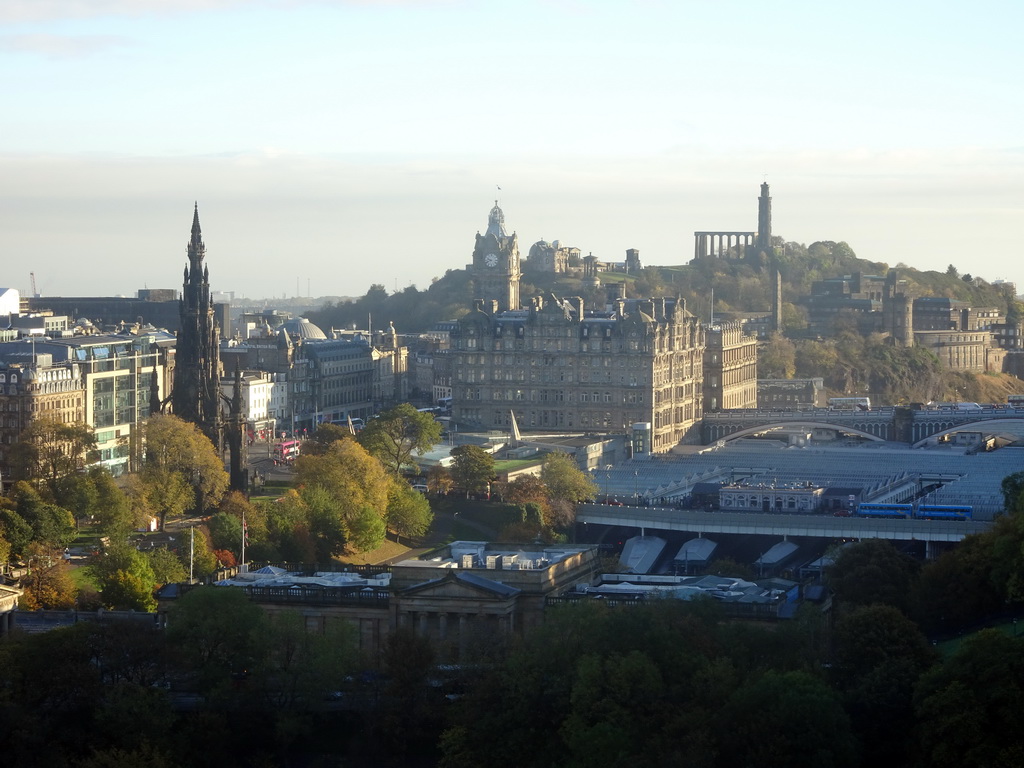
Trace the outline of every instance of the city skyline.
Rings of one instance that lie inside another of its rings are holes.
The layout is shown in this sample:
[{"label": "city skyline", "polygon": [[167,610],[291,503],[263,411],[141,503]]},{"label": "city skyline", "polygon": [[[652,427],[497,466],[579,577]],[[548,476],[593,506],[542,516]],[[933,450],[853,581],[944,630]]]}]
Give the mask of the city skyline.
[{"label": "city skyline", "polygon": [[1024,204],[1024,157],[1019,137],[1024,100],[1013,80],[1024,53],[991,46],[991,18],[1012,26],[1024,13],[1012,3],[990,3],[970,15],[952,3],[931,4],[926,18],[916,9],[871,2],[842,10],[799,1],[782,8],[758,4],[525,2],[515,7],[487,2],[233,2],[225,0],[138,3],[108,0],[88,3],[8,2],[0,10],[0,69],[9,103],[0,121],[0,221],[7,253],[0,284],[29,292],[29,272],[43,295],[133,294],[138,288],[176,288],[181,278],[193,201],[199,201],[213,289],[253,298],[363,294],[373,282],[398,290],[464,267],[496,197],[521,244],[557,239],[604,260],[621,260],[627,248],[638,248],[644,265],[683,265],[693,256],[693,230],[756,228],[758,184],[767,179],[773,195],[773,233],[790,241],[843,240],[863,259],[941,271],[951,262],[962,272],[1024,284],[1024,271],[1012,247]]}]

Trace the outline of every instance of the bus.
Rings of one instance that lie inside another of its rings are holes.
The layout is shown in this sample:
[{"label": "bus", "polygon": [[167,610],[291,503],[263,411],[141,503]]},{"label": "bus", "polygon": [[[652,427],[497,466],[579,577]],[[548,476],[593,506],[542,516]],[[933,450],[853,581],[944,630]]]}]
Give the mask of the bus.
[{"label": "bus", "polygon": [[291,462],[300,454],[301,442],[297,440],[282,440],[274,444],[273,449],[273,455],[276,462]]},{"label": "bus", "polygon": [[973,508],[971,505],[930,505],[920,504],[917,509],[916,517],[920,519],[937,520],[972,520]]},{"label": "bus", "polygon": [[860,516],[907,519],[913,516],[913,504],[887,503],[862,503],[858,505],[856,514]]},{"label": "bus", "polygon": [[871,410],[870,397],[835,397],[828,399],[828,408],[844,410],[861,410],[866,411]]},{"label": "bus", "polygon": [[1024,394],[1009,394],[1006,399],[1007,401],[1007,405],[1014,408],[1024,408]]}]

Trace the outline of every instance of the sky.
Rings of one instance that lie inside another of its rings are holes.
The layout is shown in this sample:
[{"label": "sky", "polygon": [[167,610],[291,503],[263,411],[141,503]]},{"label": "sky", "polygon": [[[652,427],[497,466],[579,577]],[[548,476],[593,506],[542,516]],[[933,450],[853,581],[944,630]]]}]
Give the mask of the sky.
[{"label": "sky", "polygon": [[627,248],[638,248],[644,265],[681,265],[692,259],[694,230],[756,230],[758,186],[767,180],[773,199],[773,233],[793,242],[846,241],[862,259],[942,271],[951,263],[962,272],[1024,284],[1019,228],[1024,218],[1024,51],[1013,35],[1024,23],[1024,2],[874,2],[611,0],[3,0],[0,9],[0,285],[29,292],[32,274],[42,295],[134,295],[139,288],[180,288],[194,205],[198,201],[212,288],[252,298],[363,294],[374,282],[397,291],[466,266],[496,198],[524,256],[537,240],[559,240],[605,260],[622,260]]}]

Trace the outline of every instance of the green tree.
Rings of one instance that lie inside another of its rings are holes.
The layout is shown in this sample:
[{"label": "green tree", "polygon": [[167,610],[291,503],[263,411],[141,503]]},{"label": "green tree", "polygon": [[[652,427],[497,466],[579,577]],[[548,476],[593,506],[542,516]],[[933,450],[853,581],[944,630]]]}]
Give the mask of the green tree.
[{"label": "green tree", "polygon": [[913,754],[907,735],[913,731],[915,720],[912,702],[914,688],[919,678],[936,660],[936,654],[918,627],[894,607],[882,605],[860,606],[843,614],[837,622],[834,635],[835,656],[831,671],[842,695],[845,707],[864,750],[864,764],[912,764]]},{"label": "green tree", "polygon": [[758,375],[763,378],[793,378],[796,368],[796,349],[794,343],[777,333],[771,335],[767,342],[758,346]]},{"label": "green tree", "polygon": [[1024,747],[1018,733],[1018,714],[1024,706],[1024,641],[1006,636],[997,630],[984,630],[965,643],[957,653],[943,664],[935,667],[921,679],[915,694],[921,763],[936,768],[987,768],[991,766],[1015,766],[1024,764]]},{"label": "green tree", "polygon": [[156,607],[156,601],[153,595],[156,585],[156,578],[148,558],[128,543],[113,543],[104,549],[103,553],[95,558],[88,567],[100,590],[100,596],[104,606],[111,609],[153,611]]},{"label": "green tree", "polygon": [[419,471],[414,459],[414,452],[427,452],[440,441],[441,425],[430,413],[422,413],[409,403],[403,403],[386,410],[370,421],[358,435],[359,443],[392,473],[397,475],[406,467]]},{"label": "green tree", "polygon": [[236,554],[240,555],[242,536],[242,523],[241,518],[229,513],[221,511],[210,517],[207,523],[212,548],[216,550],[228,550]]},{"label": "green tree", "polygon": [[478,446],[472,445],[461,445],[454,448],[451,453],[453,460],[451,471],[452,477],[457,487],[463,489],[467,494],[484,492],[494,476],[495,461],[493,456]]},{"label": "green tree", "polygon": [[316,562],[328,563],[333,557],[345,553],[348,542],[349,528],[337,497],[322,485],[307,485],[301,489],[300,494],[306,508],[306,525],[315,547]]},{"label": "green tree", "polygon": [[33,527],[13,509],[7,508],[0,508],[0,530],[9,548],[8,557],[24,555],[33,539]]},{"label": "green tree", "polygon": [[853,606],[877,603],[893,606],[906,613],[911,609],[910,596],[918,575],[918,565],[912,558],[899,552],[888,540],[868,539],[844,548],[839,553],[834,564],[827,570],[827,581],[841,604]]},{"label": "green tree", "polygon": [[183,595],[169,610],[167,637],[170,647],[177,649],[183,663],[196,672],[206,694],[213,695],[223,691],[229,684],[232,674],[254,669],[261,659],[265,647],[261,639],[265,624],[262,610],[239,589],[211,587],[195,587]]},{"label": "green tree", "polygon": [[133,505],[130,497],[115,481],[105,467],[91,467],[88,476],[95,491],[95,503],[90,513],[105,533],[123,533],[138,527],[144,520],[137,507]]},{"label": "green tree", "polygon": [[[296,463],[296,477],[307,512],[306,525],[310,523],[308,502],[316,497],[318,514],[326,514],[329,510],[336,518],[344,535],[343,541],[360,551],[374,548],[383,541],[389,490],[391,479],[380,462],[355,441],[343,440],[332,443],[324,454],[313,456],[300,456]],[[323,490],[328,496],[314,496],[317,487]],[[322,519],[322,531],[331,530]],[[337,548],[332,544],[330,548],[333,552]]]},{"label": "green tree", "polygon": [[320,455],[326,452],[331,444],[340,440],[349,439],[353,437],[348,427],[329,423],[321,423],[316,429],[310,438],[303,443],[302,452],[307,454]]},{"label": "green tree", "polygon": [[[914,601],[920,624],[928,630],[948,632],[973,623],[999,611],[1008,595],[1009,581],[996,582],[996,542],[999,534],[992,530],[983,534],[967,536],[958,546],[944,552],[936,559],[924,565],[917,583]],[[1011,554],[1011,561],[1020,559]],[[1020,550],[1011,546],[1008,551]]]},{"label": "green tree", "polygon": [[213,444],[195,425],[171,415],[153,415],[147,421],[145,427],[146,454],[142,474],[146,499],[159,518],[161,530],[167,518],[178,516],[192,506],[203,512],[218,505],[228,487],[229,477]]},{"label": "green tree", "polygon": [[575,521],[576,508],[579,502],[595,499],[599,492],[598,486],[587,474],[580,470],[571,456],[560,452],[549,453],[545,458],[541,473],[541,480],[547,488],[552,514],[550,523],[558,527],[565,528],[570,527]]},{"label": "green tree", "polygon": [[647,751],[650,735],[649,724],[652,719],[660,719],[658,711],[666,694],[663,676],[654,661],[645,653],[635,650],[623,654],[588,654],[578,661],[570,700],[572,707],[560,730],[571,756],[568,766],[624,766]]},{"label": "green tree", "polygon": [[158,547],[148,553],[149,564],[154,576],[155,584],[160,585],[183,582],[187,578],[188,572],[178,556],[172,551],[164,547]]},{"label": "green tree", "polygon": [[95,450],[96,440],[92,428],[82,423],[65,423],[52,417],[35,418],[22,433],[18,442],[11,448],[11,458],[15,478],[33,481],[44,480],[52,495],[57,495],[59,480],[81,469],[96,458]]},{"label": "green tree", "polygon": [[416,538],[426,534],[433,520],[433,515],[429,502],[423,495],[403,482],[394,482],[391,487],[387,511],[387,527],[395,535],[397,541],[403,536],[407,538]]},{"label": "green tree", "polygon": [[326,632],[312,632],[307,629],[304,616],[297,611],[287,610],[273,614],[264,620],[259,652],[262,663],[256,666],[257,681],[262,695],[268,704],[276,709],[302,711],[318,707],[328,693],[339,690],[343,685],[344,677],[354,669],[358,658],[355,634],[348,623],[340,621],[328,624]]},{"label": "green tree", "polygon": [[761,677],[745,684],[733,695],[720,716],[720,742],[722,765],[767,768],[834,768],[857,765],[856,745],[848,719],[838,699],[821,680],[805,672],[783,672],[769,671]]},{"label": "green tree", "polygon": [[73,541],[77,534],[74,518],[70,511],[51,503],[47,503],[31,485],[20,480],[12,488],[11,495],[15,505],[15,510],[21,518],[32,527],[32,541],[50,548],[62,549]]}]

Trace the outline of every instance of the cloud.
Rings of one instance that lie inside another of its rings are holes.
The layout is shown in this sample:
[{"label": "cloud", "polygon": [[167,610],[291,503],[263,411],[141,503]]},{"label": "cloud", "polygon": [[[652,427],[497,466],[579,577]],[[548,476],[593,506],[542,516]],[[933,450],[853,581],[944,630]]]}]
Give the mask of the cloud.
[{"label": "cloud", "polygon": [[110,35],[64,35],[44,34],[0,35],[0,51],[11,53],[29,53],[38,54],[54,59],[81,58],[114,48],[126,46],[134,44],[127,38]]}]

